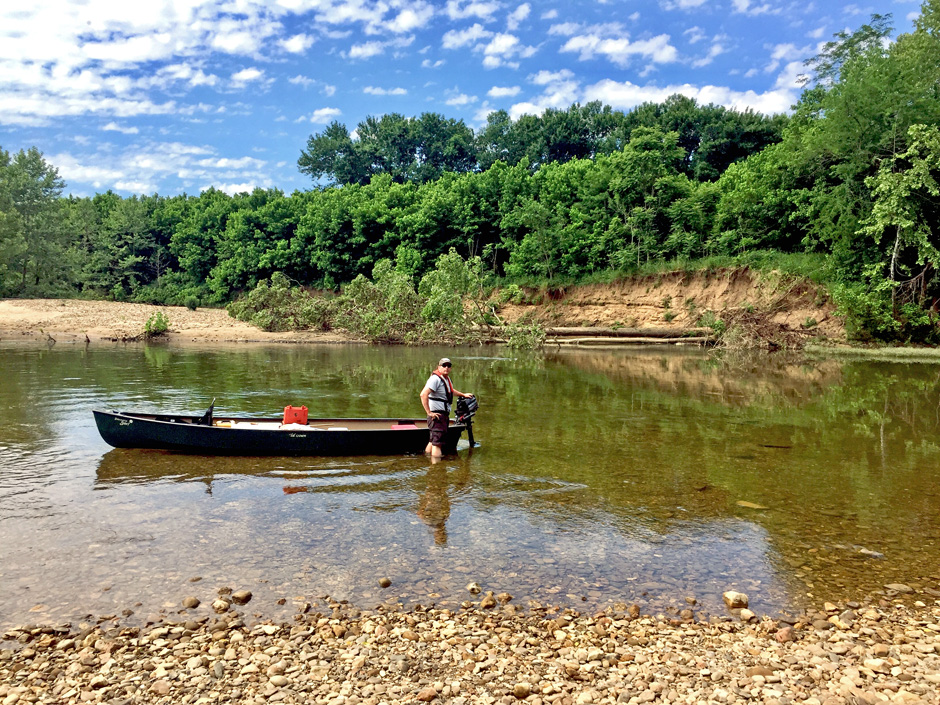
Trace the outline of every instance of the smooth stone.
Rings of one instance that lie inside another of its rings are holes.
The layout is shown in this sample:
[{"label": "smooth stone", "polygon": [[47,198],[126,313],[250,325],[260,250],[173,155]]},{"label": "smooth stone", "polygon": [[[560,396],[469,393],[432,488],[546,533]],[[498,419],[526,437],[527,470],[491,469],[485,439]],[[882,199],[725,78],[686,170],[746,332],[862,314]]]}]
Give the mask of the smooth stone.
[{"label": "smooth stone", "polygon": [[182,602],[182,606],[187,609],[193,609],[199,607],[201,601],[197,598],[193,596],[188,596],[183,598]]},{"label": "smooth stone", "polygon": [[729,609],[747,608],[749,604],[748,596],[743,593],[735,591],[728,591],[723,594],[723,600]]},{"label": "smooth stone", "polygon": [[436,690],[433,686],[428,686],[423,689],[416,694],[416,699],[422,702],[429,702],[437,698],[438,694]]},{"label": "smooth stone", "polygon": [[251,592],[247,590],[242,590],[231,593],[231,601],[238,605],[242,605],[246,604],[251,600],[253,596]]}]

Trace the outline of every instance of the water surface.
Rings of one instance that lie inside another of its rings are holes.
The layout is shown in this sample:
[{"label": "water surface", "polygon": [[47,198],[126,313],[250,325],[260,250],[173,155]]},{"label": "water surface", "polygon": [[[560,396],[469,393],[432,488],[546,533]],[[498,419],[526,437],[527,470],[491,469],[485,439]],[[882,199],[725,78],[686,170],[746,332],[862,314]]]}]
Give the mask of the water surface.
[{"label": "water surface", "polygon": [[[470,582],[513,595],[517,605],[557,604],[589,609],[636,602],[649,611],[681,610],[692,596],[700,613],[724,614],[720,593],[731,588],[748,593],[757,612],[792,610],[826,599],[856,599],[890,581],[935,587],[940,526],[939,450],[940,368],[935,365],[830,361],[796,364],[766,355],[752,360],[721,360],[709,354],[656,349],[512,355],[497,349],[413,349],[354,346],[54,346],[1,344],[0,357],[0,625],[177,609],[186,594],[210,603],[220,586],[252,590],[255,613],[283,617],[327,595],[368,607],[384,601],[458,607]],[[418,393],[435,361],[444,353],[453,359],[455,385],[481,399],[475,434],[481,446],[435,463],[422,457],[229,458],[111,449],[96,434],[91,408],[201,413],[214,397],[218,414],[274,415],[287,404],[306,404],[315,416],[420,416]],[[389,577],[392,587],[380,589],[378,578]]]}]

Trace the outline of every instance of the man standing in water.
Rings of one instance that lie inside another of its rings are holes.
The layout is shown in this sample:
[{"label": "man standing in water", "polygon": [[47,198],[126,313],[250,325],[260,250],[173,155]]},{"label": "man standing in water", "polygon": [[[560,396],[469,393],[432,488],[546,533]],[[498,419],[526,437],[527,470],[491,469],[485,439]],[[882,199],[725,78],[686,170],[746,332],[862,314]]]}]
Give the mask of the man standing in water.
[{"label": "man standing in water", "polygon": [[430,453],[432,457],[441,457],[443,444],[449,425],[449,415],[454,396],[468,398],[474,395],[461,392],[454,388],[449,376],[452,364],[449,358],[442,358],[420,393],[420,397],[428,418],[428,425],[430,432],[430,441],[424,452]]}]

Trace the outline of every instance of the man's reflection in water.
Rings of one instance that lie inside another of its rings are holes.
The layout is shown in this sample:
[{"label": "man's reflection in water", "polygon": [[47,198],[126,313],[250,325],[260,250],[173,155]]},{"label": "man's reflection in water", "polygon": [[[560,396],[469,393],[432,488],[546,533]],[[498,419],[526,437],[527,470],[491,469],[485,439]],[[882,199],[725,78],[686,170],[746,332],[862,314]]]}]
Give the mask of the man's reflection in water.
[{"label": "man's reflection in water", "polygon": [[449,492],[451,483],[453,493],[463,492],[470,482],[470,471],[468,459],[461,457],[452,462],[448,457],[443,463],[441,458],[431,458],[431,464],[425,478],[425,489],[418,502],[416,513],[433,532],[435,544],[442,546],[447,545],[447,536],[446,523],[450,515],[451,499]]}]

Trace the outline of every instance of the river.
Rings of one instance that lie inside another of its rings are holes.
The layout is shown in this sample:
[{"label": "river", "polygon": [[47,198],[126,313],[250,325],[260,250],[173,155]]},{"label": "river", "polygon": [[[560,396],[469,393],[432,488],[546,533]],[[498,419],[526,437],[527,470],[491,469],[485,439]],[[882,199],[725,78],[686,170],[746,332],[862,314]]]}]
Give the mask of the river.
[{"label": "river", "polygon": [[[699,614],[726,614],[720,595],[730,589],[747,593],[757,613],[791,612],[827,599],[858,599],[890,582],[922,587],[940,580],[936,559],[940,529],[940,365],[862,361],[795,362],[772,356],[726,358],[703,352],[654,349],[511,354],[499,348],[403,348],[360,346],[74,346],[0,343],[0,625],[73,621],[106,616],[179,611],[183,596],[195,595],[207,606],[222,587],[252,590],[255,613],[284,619],[327,595],[369,608],[382,602],[460,607],[471,581],[497,593],[509,593],[518,606],[559,605],[591,610],[638,603],[645,612],[673,613],[691,606]],[[217,414],[275,415],[287,404],[308,406],[314,416],[420,416],[418,393],[437,358],[452,357],[455,386],[480,398],[474,433],[481,446],[434,463],[426,457],[260,458],[204,457],[109,448],[97,435],[92,408],[201,413],[215,397]]]}]

